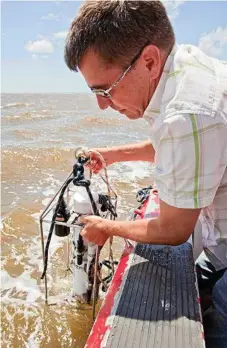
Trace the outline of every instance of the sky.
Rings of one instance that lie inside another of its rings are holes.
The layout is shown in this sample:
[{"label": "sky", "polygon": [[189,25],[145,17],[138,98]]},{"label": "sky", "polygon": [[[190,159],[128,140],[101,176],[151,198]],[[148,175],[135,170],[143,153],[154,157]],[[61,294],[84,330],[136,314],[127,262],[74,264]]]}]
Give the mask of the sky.
[{"label": "sky", "polygon": [[[1,82],[1,89],[3,93],[59,93],[90,92],[81,74],[69,70],[64,61],[64,42],[67,31],[79,8],[83,1],[6,1],[1,1],[1,67],[2,71]],[[164,2],[175,31],[177,43],[182,44],[192,44],[198,46],[207,53],[222,60],[227,60],[227,1],[190,1],[164,1]]]}]

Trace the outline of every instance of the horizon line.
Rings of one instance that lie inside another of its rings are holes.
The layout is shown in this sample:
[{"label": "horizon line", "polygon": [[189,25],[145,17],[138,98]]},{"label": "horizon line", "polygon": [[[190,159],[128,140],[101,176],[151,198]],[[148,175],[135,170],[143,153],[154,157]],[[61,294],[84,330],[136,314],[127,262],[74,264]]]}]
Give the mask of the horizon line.
[{"label": "horizon line", "polygon": [[6,94],[87,94],[94,95],[90,92],[1,92],[1,95]]}]

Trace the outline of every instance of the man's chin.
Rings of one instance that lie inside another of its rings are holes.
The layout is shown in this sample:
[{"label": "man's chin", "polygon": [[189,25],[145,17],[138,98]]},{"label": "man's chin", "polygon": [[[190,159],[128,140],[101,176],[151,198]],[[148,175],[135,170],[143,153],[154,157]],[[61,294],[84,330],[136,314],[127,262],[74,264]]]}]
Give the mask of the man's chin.
[{"label": "man's chin", "polygon": [[123,112],[120,113],[123,114],[128,118],[133,120],[134,119],[142,118],[144,116],[140,114],[135,112],[131,112],[126,110]]}]

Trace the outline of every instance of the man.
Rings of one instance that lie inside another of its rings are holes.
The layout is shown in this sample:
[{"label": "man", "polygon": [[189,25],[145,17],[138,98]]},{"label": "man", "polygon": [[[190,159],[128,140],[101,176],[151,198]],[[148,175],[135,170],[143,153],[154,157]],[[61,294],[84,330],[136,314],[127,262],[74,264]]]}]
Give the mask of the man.
[{"label": "man", "polygon": [[[73,70],[80,70],[92,92],[96,94],[98,105],[103,110],[110,107],[133,120],[143,117],[148,121],[151,131],[151,140],[143,143],[104,149],[98,149],[108,165],[116,162],[142,160],[156,163],[154,177],[159,192],[160,202],[160,215],[157,219],[137,221],[109,221],[96,217],[87,217],[83,235],[88,241],[103,245],[109,236],[115,235],[144,243],[177,245],[186,241],[192,233],[198,219],[202,223],[204,253],[199,265],[201,285],[207,278],[211,290],[217,280],[222,277],[227,266],[227,65],[206,55],[196,47],[189,45],[176,46],[173,30],[162,4],[158,1],[101,1],[86,1],[73,23],[66,40],[65,59],[68,67]],[[91,153],[91,168],[96,174],[103,166],[95,154]]]}]

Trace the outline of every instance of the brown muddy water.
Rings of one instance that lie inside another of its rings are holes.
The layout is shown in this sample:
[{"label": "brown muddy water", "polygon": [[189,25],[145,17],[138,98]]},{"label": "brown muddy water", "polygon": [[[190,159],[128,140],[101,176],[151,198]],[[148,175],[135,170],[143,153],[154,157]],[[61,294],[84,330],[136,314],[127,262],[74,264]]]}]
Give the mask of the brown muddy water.
[{"label": "brown muddy water", "polygon": [[[83,348],[92,325],[92,311],[90,306],[76,303],[68,303],[64,300],[71,291],[71,275],[64,277],[66,265],[64,260],[63,241],[55,235],[51,242],[48,278],[50,297],[57,305],[46,306],[44,300],[44,285],[40,278],[43,265],[38,219],[45,206],[70,173],[74,162],[73,150],[79,146],[95,147],[108,146],[142,141],[149,137],[149,131],[145,120],[131,121],[111,110],[100,111],[93,96],[85,94],[3,94],[1,102],[2,143],[2,223],[1,246],[2,252],[1,275],[2,347],[50,348],[67,347]],[[118,214],[120,219],[125,219],[132,208],[136,206],[135,196],[138,189],[151,182],[151,166],[144,162],[115,164],[110,167],[108,173],[113,186],[118,195]],[[117,239],[114,242],[114,255],[119,258],[123,245],[121,240]],[[99,182],[97,176],[95,185],[99,188]],[[45,227],[45,236],[48,232],[48,226]]]}]

